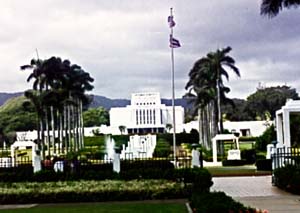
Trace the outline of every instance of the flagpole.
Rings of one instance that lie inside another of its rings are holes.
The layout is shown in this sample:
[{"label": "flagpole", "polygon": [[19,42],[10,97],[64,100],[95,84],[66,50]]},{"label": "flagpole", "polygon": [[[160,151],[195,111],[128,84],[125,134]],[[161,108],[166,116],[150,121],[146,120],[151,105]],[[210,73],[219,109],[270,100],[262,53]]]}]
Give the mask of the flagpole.
[{"label": "flagpole", "polygon": [[[171,62],[172,80],[172,106],[173,124],[173,146],[174,164],[175,168],[177,167],[176,158],[176,133],[175,110],[175,94],[174,77],[174,49],[172,45],[171,46]],[[173,39],[173,27],[170,27],[171,31],[171,36]],[[170,8],[170,14],[171,18],[173,16],[172,12],[173,8]]]}]

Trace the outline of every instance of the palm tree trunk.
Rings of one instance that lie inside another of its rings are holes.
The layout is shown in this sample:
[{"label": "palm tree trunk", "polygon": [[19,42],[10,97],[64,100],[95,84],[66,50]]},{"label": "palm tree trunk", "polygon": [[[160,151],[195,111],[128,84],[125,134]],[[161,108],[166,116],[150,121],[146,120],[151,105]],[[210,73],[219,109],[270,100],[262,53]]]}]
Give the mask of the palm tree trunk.
[{"label": "palm tree trunk", "polygon": [[43,118],[41,117],[39,122],[41,134],[41,143],[42,157],[43,161],[45,158],[45,142],[44,131],[43,122]]},{"label": "palm tree trunk", "polygon": [[45,120],[46,128],[47,138],[46,136],[47,140],[47,144],[48,148],[47,146],[48,150],[47,148],[48,152],[48,156],[51,156],[51,152],[50,151],[51,147],[50,142],[50,132],[49,128],[48,115],[47,108],[45,111],[45,118],[46,116]]},{"label": "palm tree trunk", "polygon": [[51,141],[53,148],[53,153],[56,154],[58,153],[56,153],[55,138],[55,127],[54,122],[55,124],[54,119],[54,114],[53,110],[54,112],[53,106],[50,106],[50,111],[51,115],[50,113],[51,118],[51,122],[52,136]]},{"label": "palm tree trunk", "polygon": [[203,126],[202,128],[203,124],[202,126],[202,120],[201,111],[202,111],[200,107],[198,109],[198,123],[199,127],[198,125],[199,129],[198,127],[199,133],[198,131],[199,135],[199,144],[203,145],[201,146],[205,145],[203,143],[203,139],[202,136],[203,138],[202,130]]},{"label": "palm tree trunk", "polygon": [[83,109],[82,102],[80,99],[80,130],[81,144],[81,148],[84,148],[84,128],[83,119],[83,115],[82,111]]},{"label": "palm tree trunk", "polygon": [[62,115],[61,110],[57,110],[57,118],[59,119],[58,124],[58,138],[59,138],[58,142],[59,140],[58,144],[59,142],[58,149],[58,150],[59,155],[62,151],[63,134],[63,127],[62,122],[63,124],[62,118],[63,120],[63,113]]},{"label": "palm tree trunk", "polygon": [[68,120],[67,118],[68,124],[68,135],[69,147],[69,151],[72,151],[72,146],[73,148],[72,144],[72,140],[71,127],[71,107],[72,106],[68,105]]},{"label": "palm tree trunk", "polygon": [[76,106],[73,107],[73,111],[74,113],[73,117],[74,127],[74,131],[75,147],[75,148],[76,153],[79,149],[79,139],[78,134],[79,136],[78,127],[78,107],[76,103]]},{"label": "palm tree trunk", "polygon": [[68,153],[69,149],[69,136],[68,132],[69,134],[68,127],[68,118],[69,120],[68,113],[69,115],[68,111],[68,107],[65,103],[64,108],[64,133],[65,131],[64,142],[65,142],[63,150],[65,150],[62,152],[67,153]]}]

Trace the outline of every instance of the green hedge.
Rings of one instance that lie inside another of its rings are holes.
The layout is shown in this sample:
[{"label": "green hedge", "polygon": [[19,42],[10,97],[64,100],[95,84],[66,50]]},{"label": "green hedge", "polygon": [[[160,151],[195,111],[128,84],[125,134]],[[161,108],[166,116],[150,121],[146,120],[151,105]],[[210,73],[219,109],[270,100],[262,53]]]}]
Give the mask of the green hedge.
[{"label": "green hedge", "polygon": [[[199,137],[198,133],[177,133],[176,136],[176,145],[178,146],[183,143],[193,144],[194,143],[199,143]],[[173,144],[173,135],[169,133],[166,133],[162,134],[158,134],[157,136],[157,140],[163,140],[167,142],[172,146]]]},{"label": "green hedge", "polygon": [[193,193],[198,192],[202,193],[203,192],[209,192],[210,187],[213,185],[212,178],[212,177],[208,170],[206,169],[197,168],[194,168],[190,169],[180,169],[175,171],[175,173],[174,177],[181,180],[186,186],[189,186]]},{"label": "green hedge", "polygon": [[248,207],[246,207],[242,204],[234,200],[223,192],[212,192],[210,193],[193,193],[192,197],[191,198],[191,207],[194,213],[195,212],[203,213],[210,212],[216,212],[214,213],[223,212],[251,212],[255,213],[256,211],[255,209]]},{"label": "green hedge", "polygon": [[101,135],[98,136],[84,137],[84,142],[85,146],[105,146],[105,136]]},{"label": "green hedge", "polygon": [[256,153],[255,149],[248,149],[246,150],[241,150],[241,158],[244,159],[245,159],[247,165],[248,164],[254,164],[256,161]]},{"label": "green hedge", "polygon": [[242,166],[247,164],[247,161],[243,159],[241,160],[223,160],[222,163],[223,166]]},{"label": "green hedge", "polygon": [[257,170],[262,171],[272,171],[272,160],[270,159],[260,159],[256,161],[256,164]]},{"label": "green hedge", "polygon": [[300,194],[300,168],[292,165],[287,165],[286,167],[275,169],[274,173],[275,181],[275,185],[282,189],[286,190],[295,194]]},{"label": "green hedge", "polygon": [[164,180],[146,180],[140,181],[136,180],[128,181],[115,181],[108,180],[106,181],[73,181],[43,182],[45,183],[37,182],[26,182],[20,183],[0,184],[0,204],[19,203],[55,203],[78,202],[95,202],[124,200],[138,200],[183,198],[187,197],[186,191],[181,185],[180,183],[172,182]]},{"label": "green hedge", "polygon": [[171,148],[170,144],[166,141],[161,139],[158,139],[157,142],[153,155],[155,157],[167,157],[169,156],[171,152]]}]

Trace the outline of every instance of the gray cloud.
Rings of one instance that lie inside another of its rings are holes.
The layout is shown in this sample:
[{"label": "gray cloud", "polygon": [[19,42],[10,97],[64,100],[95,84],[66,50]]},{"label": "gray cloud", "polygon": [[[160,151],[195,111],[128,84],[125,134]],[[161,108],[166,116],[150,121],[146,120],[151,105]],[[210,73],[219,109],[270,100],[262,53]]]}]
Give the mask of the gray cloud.
[{"label": "gray cloud", "polygon": [[183,1],[177,0],[170,1],[142,0],[116,0],[108,1],[90,0],[83,2],[79,0],[42,0],[29,0],[22,2],[15,0],[1,2],[0,24],[1,28],[0,35],[1,61],[0,68],[2,76],[0,80],[0,91],[7,92],[21,91],[31,87],[26,81],[29,72],[20,72],[19,66],[30,62],[31,58],[36,57],[35,49],[38,48],[40,57],[47,58],[54,55],[70,59],[72,63],[78,63],[95,78],[95,88],[93,93],[116,98],[124,97],[129,98],[131,92],[150,91],[160,91],[163,97],[171,97],[171,73],[170,50],[168,46],[169,29],[166,22],[170,6],[174,7],[176,25],[173,35],[181,41],[182,47],[175,50],[176,96],[181,97],[185,92],[184,87],[188,79],[188,73],[196,60],[204,56],[211,51],[228,46],[233,48],[231,54],[236,60],[236,64],[240,69],[242,77],[237,79],[232,73],[228,84],[231,88],[230,97],[236,97],[245,98],[255,90],[258,83],[262,82],[269,86],[286,84],[299,89],[298,70],[300,66],[299,57],[300,29],[297,25],[298,15],[297,9],[285,11],[275,18],[270,20],[259,15],[260,0],[255,1],[239,0],[224,1],[212,0],[204,0],[200,3],[196,0]]}]

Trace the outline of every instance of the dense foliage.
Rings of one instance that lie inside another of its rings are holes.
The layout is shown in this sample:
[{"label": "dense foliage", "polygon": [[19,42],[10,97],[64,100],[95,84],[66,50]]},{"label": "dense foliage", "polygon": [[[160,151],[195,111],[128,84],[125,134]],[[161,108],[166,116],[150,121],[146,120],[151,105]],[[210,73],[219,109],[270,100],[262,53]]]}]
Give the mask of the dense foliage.
[{"label": "dense foliage", "polygon": [[239,99],[234,99],[232,100],[234,104],[226,104],[222,105],[222,111],[224,116],[226,120],[234,121],[257,120],[263,120],[274,119],[276,110],[280,109],[286,102],[287,99],[292,99],[296,100],[300,98],[299,97],[295,89],[288,86],[278,86],[274,87],[270,87],[258,88],[257,91],[247,97],[247,100]]},{"label": "dense foliage", "polygon": [[275,185],[283,189],[296,194],[300,194],[300,171],[299,167],[292,165],[287,165],[287,166],[280,168],[279,168],[274,171],[274,175]]},{"label": "dense foliage", "polygon": [[279,12],[285,8],[289,9],[290,8],[295,8],[299,6],[300,6],[300,1],[298,0],[275,0],[277,1],[271,0],[262,0],[260,11],[261,15],[264,15],[269,17],[270,18],[275,17]]},{"label": "dense foliage", "polygon": [[265,120],[269,119],[273,120],[275,118],[275,114],[277,110],[278,110],[286,103],[287,99],[295,99],[293,100],[299,99],[298,92],[297,94],[296,90],[288,86],[279,86],[275,87],[272,87],[260,88],[253,94],[247,97],[247,103],[246,110],[249,115],[250,115],[252,120]]},{"label": "dense foliage", "polygon": [[271,143],[272,141],[276,140],[276,134],[274,125],[271,125],[271,126],[267,128],[261,136],[256,138],[256,144],[255,142],[256,149],[262,151],[266,151],[267,145]]},{"label": "dense foliage", "polygon": [[36,129],[36,123],[37,119],[33,106],[28,105],[24,106],[24,102],[25,104],[27,100],[24,96],[18,96],[20,97],[15,97],[8,100],[5,104],[0,107],[0,127],[2,130],[4,134],[11,132],[20,131],[26,131]]},{"label": "dense foliage", "polygon": [[111,201],[122,200],[134,200],[180,198],[186,197],[185,191],[181,184],[164,180],[134,180],[130,181],[107,180],[103,181],[76,181],[40,182],[5,183],[0,183],[0,200],[1,204],[8,203],[44,203],[89,202]]},{"label": "dense foliage", "polygon": [[223,128],[221,107],[221,103],[228,103],[232,101],[225,96],[230,92],[230,88],[225,85],[223,79],[229,80],[228,70],[232,70],[237,76],[241,76],[239,70],[235,65],[235,61],[229,54],[231,47],[227,47],[222,49],[218,49],[214,52],[210,52],[205,56],[196,61],[189,73],[189,79],[185,88],[188,91],[185,97],[193,103],[193,107],[195,114],[198,114],[199,122],[201,122],[200,139],[203,146],[207,148],[211,147],[210,141],[212,137],[214,137],[217,132],[223,133]]},{"label": "dense foliage", "polygon": [[228,196],[223,192],[212,192],[210,193],[194,193],[191,198],[191,204],[193,211],[194,212],[198,213],[211,212],[247,212],[251,213],[251,212],[255,213],[256,211],[257,210],[249,207],[246,207],[242,204],[236,201],[232,198]]},{"label": "dense foliage", "polygon": [[108,125],[109,123],[109,115],[108,111],[104,108],[102,107],[98,107],[100,108],[91,108],[86,111],[83,112],[83,122],[85,127],[88,127],[99,126],[103,124]]},{"label": "dense foliage", "polygon": [[256,162],[256,166],[258,171],[272,171],[272,160],[270,159],[258,159]]},{"label": "dense foliage", "polygon": [[[45,160],[46,150],[48,155],[66,153],[73,151],[77,151],[83,147],[83,120],[82,116],[83,106],[90,102],[90,96],[86,95],[86,92],[94,89],[91,83],[95,80],[77,64],[73,64],[68,60],[62,60],[61,58],[52,56],[48,59],[32,59],[29,64],[24,65],[19,68],[22,70],[31,70],[26,82],[32,82],[32,89],[27,90],[24,94],[26,98],[28,98],[33,105],[36,113],[37,119],[36,125],[38,133],[37,143],[41,151],[41,157]],[[50,130],[51,132],[54,137],[50,137]],[[55,136],[55,132],[57,132],[57,136]],[[46,130],[47,134],[44,134]]]}]

